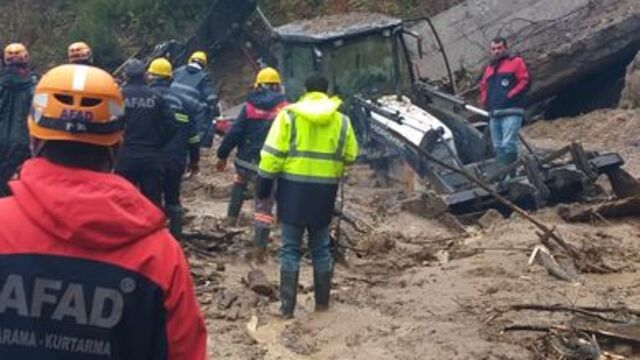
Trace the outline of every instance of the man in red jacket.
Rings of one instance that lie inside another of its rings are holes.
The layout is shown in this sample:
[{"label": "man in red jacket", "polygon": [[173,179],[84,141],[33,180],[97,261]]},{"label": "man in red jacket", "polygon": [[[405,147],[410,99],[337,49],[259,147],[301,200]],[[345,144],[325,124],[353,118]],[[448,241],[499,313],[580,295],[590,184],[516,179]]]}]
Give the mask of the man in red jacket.
[{"label": "man in red jacket", "polygon": [[485,69],[480,85],[480,102],[490,114],[490,128],[492,144],[496,155],[497,164],[501,167],[507,166],[517,159],[517,147],[518,133],[524,118],[525,94],[530,84],[530,76],[524,60],[520,56],[509,54],[506,39],[499,37],[492,40],[491,45],[491,62]]},{"label": "man in red jacket", "polygon": [[179,246],[166,229],[162,212],[141,194],[126,180],[110,173],[115,161],[115,150],[122,137],[123,98],[113,78],[100,69],[84,65],[63,65],[48,72],[37,85],[28,122],[34,158],[23,165],[19,179],[10,183],[13,196],[0,200],[0,359],[133,359],[202,360],[206,358],[206,329],[196,300],[187,262]]}]

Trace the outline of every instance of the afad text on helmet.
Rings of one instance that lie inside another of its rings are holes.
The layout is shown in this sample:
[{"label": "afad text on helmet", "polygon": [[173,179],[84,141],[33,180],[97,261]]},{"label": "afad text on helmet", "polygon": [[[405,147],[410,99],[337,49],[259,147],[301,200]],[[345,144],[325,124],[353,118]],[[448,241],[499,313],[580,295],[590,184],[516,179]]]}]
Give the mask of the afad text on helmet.
[{"label": "afad text on helmet", "polygon": [[89,111],[85,111],[69,109],[64,109],[60,117],[62,120],[82,122],[91,122],[94,118],[94,114]]}]

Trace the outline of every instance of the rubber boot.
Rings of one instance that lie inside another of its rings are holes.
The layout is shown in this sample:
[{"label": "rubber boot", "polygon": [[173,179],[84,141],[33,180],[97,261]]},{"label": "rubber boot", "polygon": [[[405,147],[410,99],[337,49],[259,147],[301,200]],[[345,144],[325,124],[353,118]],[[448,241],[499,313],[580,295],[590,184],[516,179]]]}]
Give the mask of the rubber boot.
[{"label": "rubber boot", "polygon": [[174,237],[174,238],[178,240],[182,240],[182,208],[178,206],[167,206],[166,213],[167,211],[167,216],[169,220],[169,228],[170,232]]},{"label": "rubber boot", "polygon": [[296,303],[298,284],[298,272],[288,272],[280,271],[280,291],[281,309],[280,307],[282,318],[289,319],[293,318]]},{"label": "rubber boot", "polygon": [[253,246],[253,260],[260,264],[265,263],[266,250],[270,234],[270,229],[261,227],[255,227],[254,241]]},{"label": "rubber boot", "polygon": [[488,174],[488,178],[495,177],[494,182],[500,182],[504,179],[504,175],[499,177],[495,176],[499,173],[507,166],[506,161],[505,154],[501,152],[496,151],[495,164],[495,168],[492,173]]},{"label": "rubber boot", "polygon": [[[518,154],[516,153],[505,153],[504,156],[504,162],[506,167],[510,166],[512,164],[518,160]],[[516,174],[516,169],[513,170],[507,174],[506,179],[507,180],[515,178]]]},{"label": "rubber boot", "polygon": [[227,217],[225,220],[225,226],[236,226],[237,222],[244,200],[244,195],[246,188],[246,184],[234,182],[231,191],[230,202],[228,208]]},{"label": "rubber boot", "polygon": [[314,281],[315,310],[317,312],[327,311],[329,308],[329,304],[332,272],[316,272],[314,269],[314,275],[313,273]]}]

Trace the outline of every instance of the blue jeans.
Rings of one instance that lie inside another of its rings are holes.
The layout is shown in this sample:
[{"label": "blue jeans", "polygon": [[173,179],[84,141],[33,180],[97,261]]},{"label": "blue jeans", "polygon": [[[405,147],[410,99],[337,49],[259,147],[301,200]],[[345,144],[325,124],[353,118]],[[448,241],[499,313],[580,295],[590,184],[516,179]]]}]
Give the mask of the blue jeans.
[{"label": "blue jeans", "polygon": [[503,158],[509,154],[517,154],[517,149],[518,133],[522,125],[523,117],[519,115],[509,115],[501,117],[491,117],[489,122],[492,145],[498,158]]},{"label": "blue jeans", "polygon": [[299,262],[302,255],[301,246],[305,230],[307,230],[309,235],[309,247],[314,271],[321,273],[331,272],[332,262],[330,248],[330,240],[329,227],[325,227],[313,230],[308,228],[289,225],[282,223],[281,229],[282,229],[281,264],[281,271],[286,272],[299,272]]}]

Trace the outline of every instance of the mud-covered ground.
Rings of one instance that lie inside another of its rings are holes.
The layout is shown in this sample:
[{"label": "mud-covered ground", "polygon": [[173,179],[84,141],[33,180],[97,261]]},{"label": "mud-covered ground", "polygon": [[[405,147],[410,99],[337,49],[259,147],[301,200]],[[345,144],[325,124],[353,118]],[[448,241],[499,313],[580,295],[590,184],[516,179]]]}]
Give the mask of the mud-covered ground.
[{"label": "mud-covered ground", "polygon": [[[582,306],[638,308],[640,301],[640,279],[637,275],[640,258],[640,221],[636,218],[596,221],[591,224],[565,223],[552,207],[535,213],[535,217],[553,228],[567,241],[581,250],[601,255],[604,263],[618,271],[610,274],[580,274],[576,282],[563,282],[552,277],[539,265],[528,266],[530,251],[540,242],[533,225],[518,216],[488,219],[479,224],[459,226],[449,217],[426,219],[400,210],[400,203],[405,197],[399,187],[377,188],[367,167],[357,166],[350,174],[345,193],[346,213],[358,220],[357,226],[342,220],[341,242],[350,248],[346,253],[346,264],[338,265],[333,283],[331,311],[324,313],[313,313],[312,270],[308,259],[303,260],[296,318],[286,322],[273,317],[279,305],[275,298],[254,293],[246,286],[246,275],[255,266],[246,259],[251,237],[251,203],[245,203],[239,234],[226,239],[225,235],[237,229],[224,229],[218,224],[225,214],[229,189],[233,176],[232,167],[223,174],[213,173],[214,156],[204,155],[203,173],[185,182],[184,203],[188,209],[186,230],[197,238],[186,242],[201,304],[209,326],[211,358],[224,359],[561,359],[543,332],[503,331],[509,325],[570,325],[603,329],[617,324],[593,317],[562,312],[534,311],[513,311],[508,308],[516,304],[558,304],[571,308]],[[563,145],[570,141],[582,141],[588,149],[619,151],[627,161],[626,167],[637,177],[640,173],[640,111],[606,110],[576,118],[534,124],[523,132],[535,144],[545,147]],[[270,245],[271,253],[267,264],[257,266],[275,286],[278,281],[277,230]],[[640,358],[637,348],[625,343],[608,342],[601,336],[596,338],[606,351],[628,358]],[[568,268],[569,259],[556,249],[558,263]],[[627,336],[640,338],[640,328],[626,327]],[[210,239],[202,241],[202,233]],[[614,319],[617,314],[605,314]]]}]

